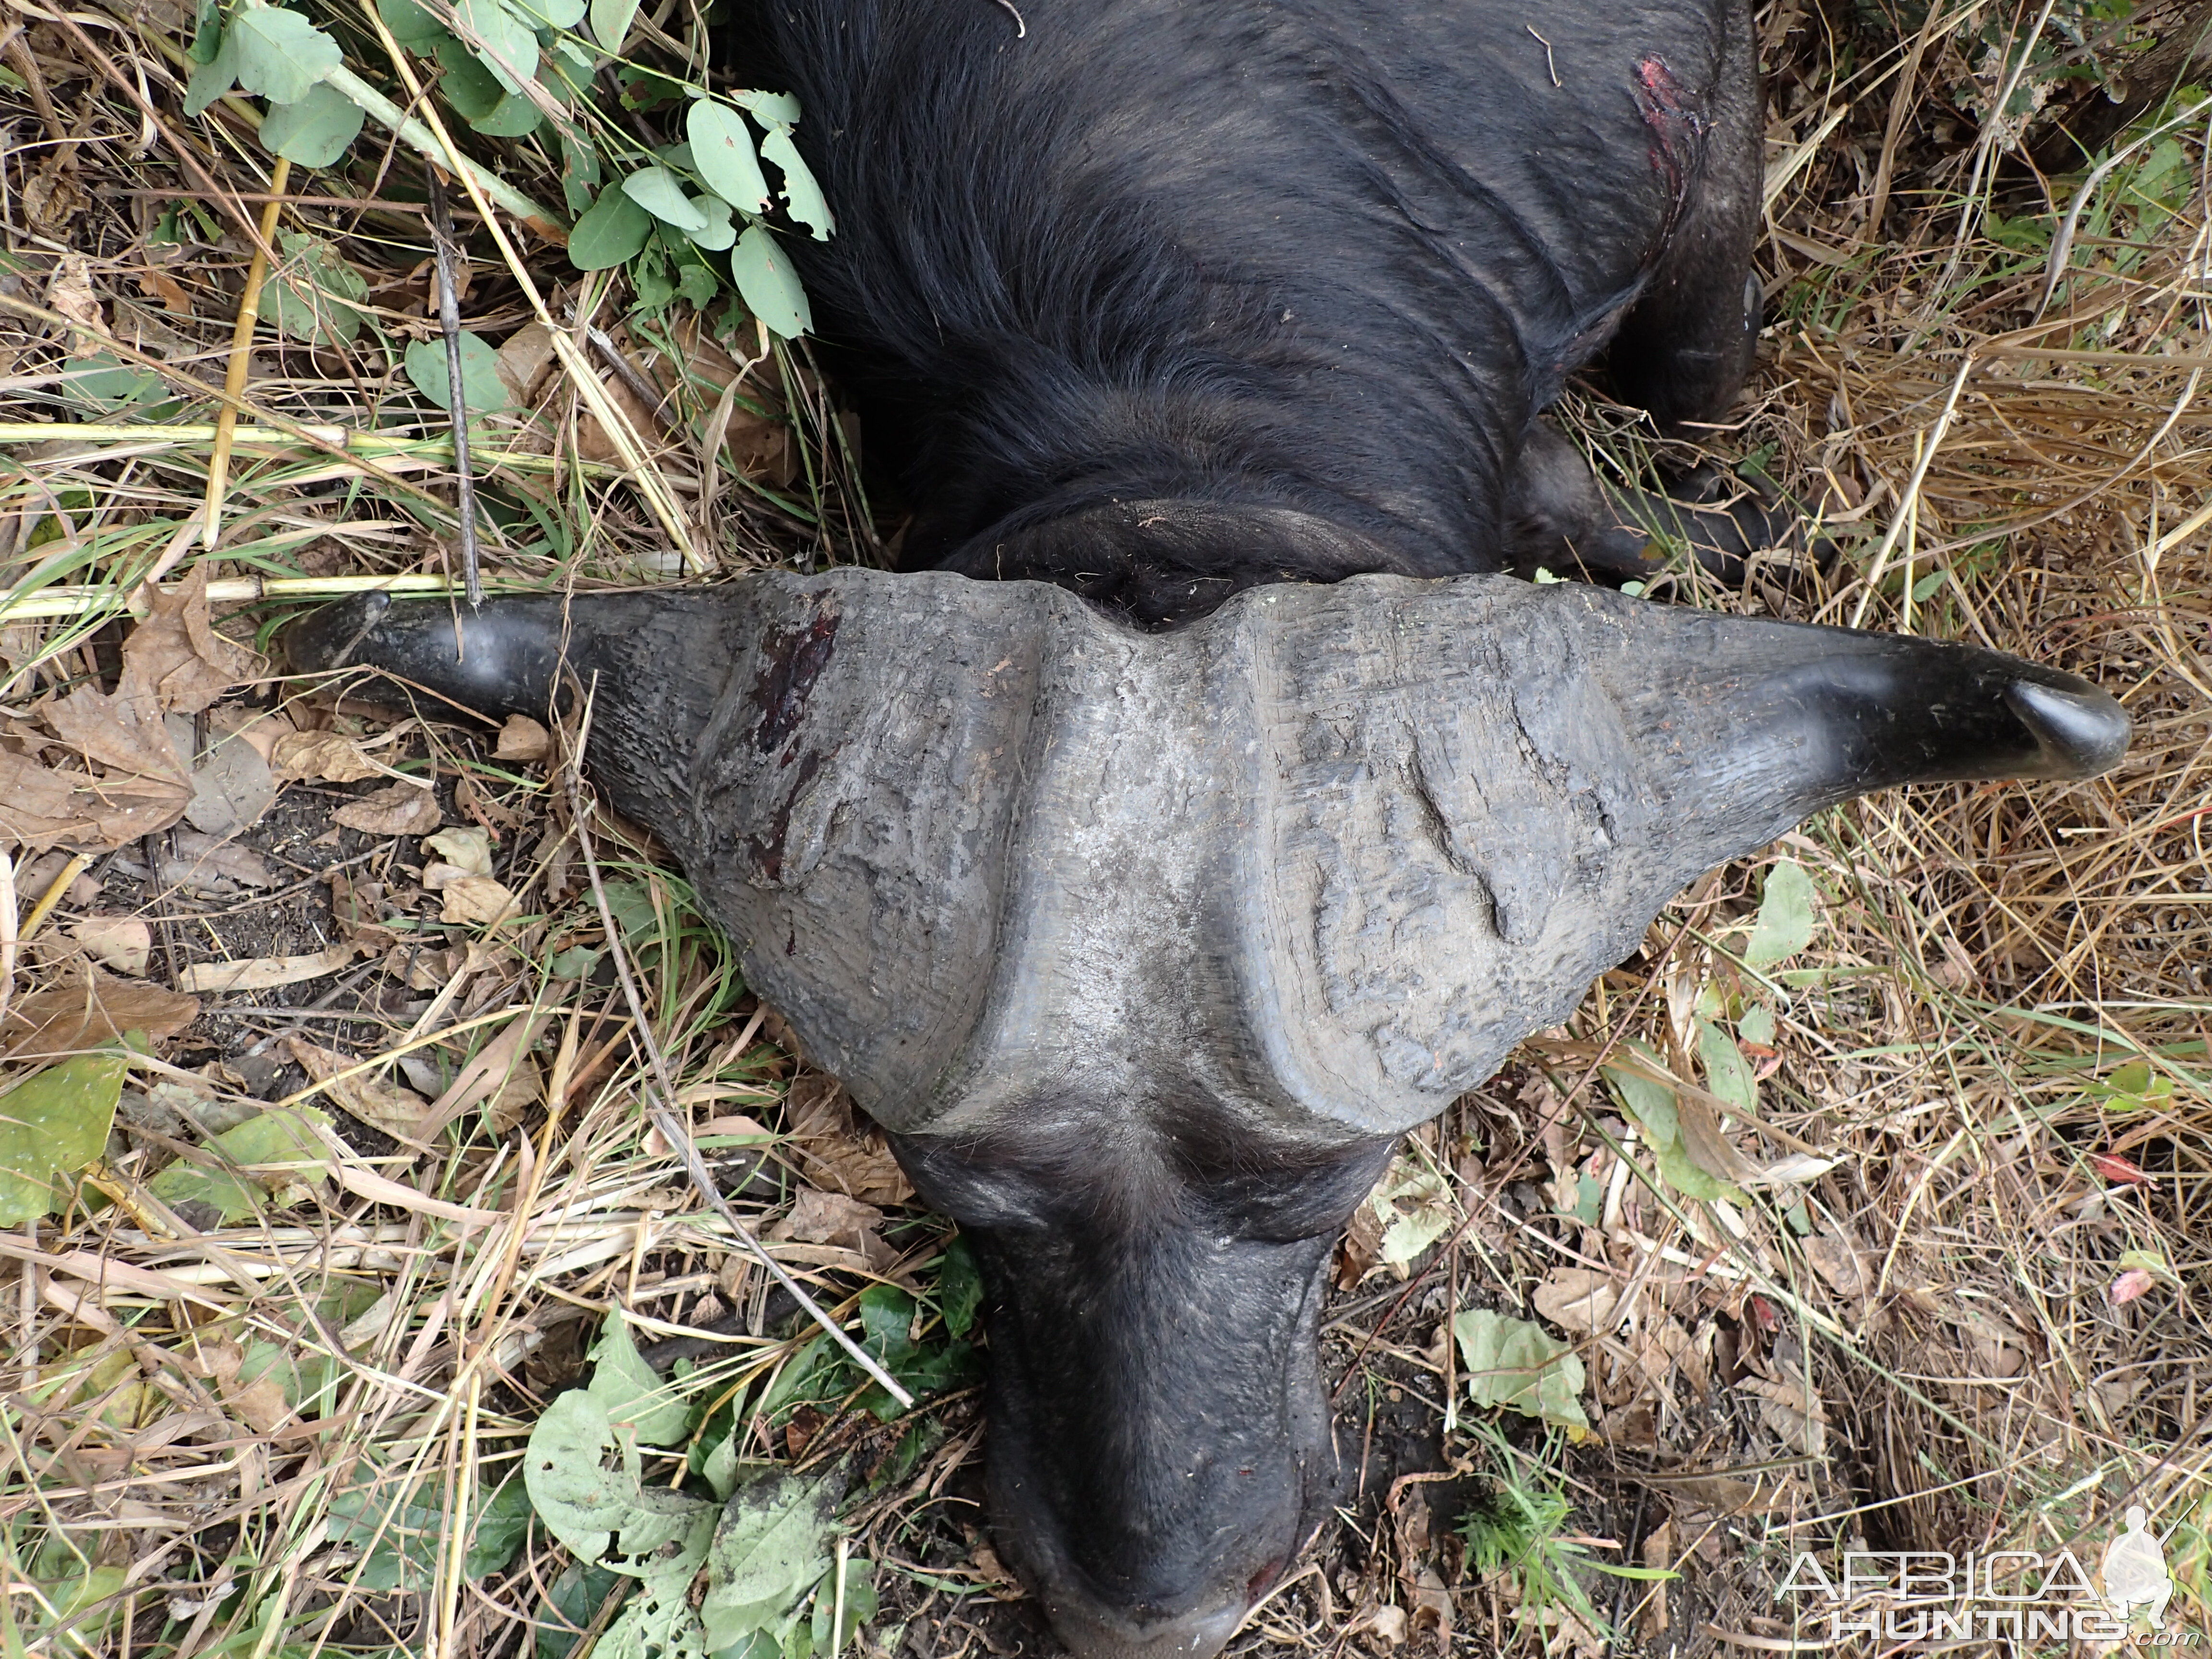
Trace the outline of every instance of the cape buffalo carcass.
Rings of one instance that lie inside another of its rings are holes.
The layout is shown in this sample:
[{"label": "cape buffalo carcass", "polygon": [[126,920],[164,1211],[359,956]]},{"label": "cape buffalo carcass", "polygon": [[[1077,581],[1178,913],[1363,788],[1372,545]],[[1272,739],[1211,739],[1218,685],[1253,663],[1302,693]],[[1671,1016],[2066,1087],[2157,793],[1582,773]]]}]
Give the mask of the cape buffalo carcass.
[{"label": "cape buffalo carcass", "polygon": [[750,983],[887,1131],[920,1191],[973,1239],[989,1288],[989,1489],[1002,1548],[1085,1659],[1206,1659],[1285,1569],[1337,1489],[1314,1333],[1331,1242],[1402,1133],[1486,1078],[1526,1032],[1563,1018],[1684,883],[1853,793],[1911,781],[2087,776],[2115,763],[2129,734],[2118,705],[2075,677],[1960,646],[1719,616],[1499,574],[1538,562],[1621,575],[1641,555],[1571,450],[1537,422],[1565,377],[1607,344],[1610,384],[1667,426],[1719,416],[1752,360],[1760,125],[1752,31],[1740,0],[752,0],[732,27],[746,81],[798,93],[801,147],[838,216],[835,240],[789,246],[873,446],[898,454],[914,508],[902,573],[768,574],[705,592],[497,601],[455,624],[446,609],[352,605],[307,624],[296,658],[378,665],[489,711],[543,710],[566,667],[598,688],[590,763],[616,805],[661,836],[737,945]]}]

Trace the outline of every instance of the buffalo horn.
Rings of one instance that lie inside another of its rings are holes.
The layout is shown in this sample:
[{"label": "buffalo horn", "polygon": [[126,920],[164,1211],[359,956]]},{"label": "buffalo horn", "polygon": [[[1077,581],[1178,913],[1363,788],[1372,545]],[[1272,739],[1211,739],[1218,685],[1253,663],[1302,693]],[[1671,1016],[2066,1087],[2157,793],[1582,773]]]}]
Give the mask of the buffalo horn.
[{"label": "buffalo horn", "polygon": [[1715,615],[1583,587],[1482,576],[1255,586],[1181,632],[1139,635],[1053,586],[849,568],[679,593],[496,600],[475,615],[360,600],[312,617],[292,644],[302,666],[374,665],[487,712],[544,711],[563,678],[593,697],[589,766],[621,810],[661,836],[741,952],[746,979],[886,1128],[908,1134],[983,1131],[1054,1097],[1158,1098],[1196,1087],[1254,1124],[1336,1137],[1399,1132],[1486,1077],[1522,1036],[1566,1016],[1594,977],[1632,952],[1659,906],[1695,877],[1850,795],[1901,782],[2091,776],[2118,761],[2130,725],[2118,703],[2076,677],[1962,645]]}]

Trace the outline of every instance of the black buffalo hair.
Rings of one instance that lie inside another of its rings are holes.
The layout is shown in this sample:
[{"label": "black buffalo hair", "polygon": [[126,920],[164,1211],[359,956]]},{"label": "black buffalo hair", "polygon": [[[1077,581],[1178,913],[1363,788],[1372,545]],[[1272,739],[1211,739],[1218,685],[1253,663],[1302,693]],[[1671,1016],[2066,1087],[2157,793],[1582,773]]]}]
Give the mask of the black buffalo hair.
[{"label": "black buffalo hair", "polygon": [[748,84],[795,90],[804,112],[797,138],[838,217],[833,240],[787,236],[830,366],[863,407],[872,450],[891,453],[915,517],[903,562],[1060,581],[1146,626],[1202,613],[1249,582],[1383,570],[1430,576],[1504,568],[1512,469],[1531,422],[1635,301],[1702,169],[1710,115],[1685,88],[1712,84],[1727,29],[1702,0],[1605,7],[1309,0],[1269,4],[1030,0],[1017,23],[995,0],[771,0],[741,7],[730,34],[730,67]]}]

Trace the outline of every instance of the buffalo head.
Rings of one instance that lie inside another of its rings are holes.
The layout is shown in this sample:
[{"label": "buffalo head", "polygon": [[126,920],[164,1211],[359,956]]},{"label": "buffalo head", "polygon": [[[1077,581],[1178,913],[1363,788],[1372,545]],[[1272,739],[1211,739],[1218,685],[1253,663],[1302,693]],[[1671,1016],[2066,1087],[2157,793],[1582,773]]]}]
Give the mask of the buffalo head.
[{"label": "buffalo head", "polygon": [[850,569],[679,594],[500,600],[474,616],[364,600],[312,618],[293,645],[306,666],[370,664],[489,712],[544,709],[565,673],[597,689],[589,763],[619,808],[662,836],[740,951],[747,980],[888,1132],[921,1192],[973,1237],[991,1297],[991,1493],[1004,1546],[1085,1659],[1211,1655],[1286,1565],[1334,1493],[1338,1471],[1313,1340],[1328,1247],[1402,1133],[1486,1078],[1528,1031],[1562,1019],[1683,884],[1856,793],[1912,781],[2087,776],[2114,763],[2129,736],[2119,706],[2075,677],[1962,646],[1668,609],[1601,591],[1484,576],[1255,586],[1180,632],[1139,635],[1050,585]]}]

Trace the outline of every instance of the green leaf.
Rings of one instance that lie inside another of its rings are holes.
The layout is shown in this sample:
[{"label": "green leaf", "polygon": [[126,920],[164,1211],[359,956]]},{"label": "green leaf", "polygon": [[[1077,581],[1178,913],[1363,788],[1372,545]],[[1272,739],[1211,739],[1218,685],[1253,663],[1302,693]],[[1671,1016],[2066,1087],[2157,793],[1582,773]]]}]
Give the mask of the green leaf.
[{"label": "green leaf", "polygon": [[571,35],[561,35],[546,53],[541,64],[540,84],[566,104],[585,100],[591,90],[595,62],[592,51]]},{"label": "green leaf", "polygon": [[326,167],[341,157],[364,125],[365,113],[358,106],[325,83],[317,83],[297,102],[276,105],[266,116],[259,135],[265,148],[305,167]]},{"label": "green leaf", "polygon": [[700,1466],[700,1474],[719,1498],[726,1501],[737,1486],[740,1462],[740,1441],[744,1437],[733,1426],[732,1431],[708,1452]]},{"label": "green leaf", "polygon": [[368,291],[366,279],[327,242],[309,234],[285,232],[278,236],[284,261],[264,294],[264,308],[272,326],[288,336],[314,345],[349,343],[358,337],[365,324],[365,316],[349,301],[365,301]]},{"label": "green leaf", "polygon": [[589,16],[591,33],[599,45],[611,55],[619,55],[629,31],[639,8],[640,0],[590,0]]},{"label": "green leaf", "polygon": [[599,155],[591,144],[564,132],[558,134],[562,160],[561,179],[565,202],[571,215],[581,215],[590,207],[602,176]]},{"label": "green leaf", "polygon": [[183,106],[187,117],[197,117],[204,112],[205,108],[231,90],[237,79],[235,56],[229,49],[229,37],[225,35],[215,56],[195,69],[187,82]]},{"label": "green leaf", "polygon": [[448,35],[434,46],[435,56],[443,70],[439,85],[455,109],[471,123],[489,117],[509,95],[500,81],[459,38]]},{"label": "green leaf", "polygon": [[245,89],[281,105],[299,102],[314,85],[343,64],[343,55],[336,41],[302,15],[252,0],[245,0],[232,17],[222,54],[234,65],[237,81]]},{"label": "green leaf", "polygon": [[686,131],[695,168],[702,182],[714,193],[744,213],[758,216],[770,205],[769,191],[744,118],[731,107],[702,98],[693,101],[687,114]]},{"label": "green leaf", "polygon": [[[1603,1075],[1629,1115],[1637,1122],[1656,1158],[1661,1179],[1676,1190],[1698,1201],[1743,1201],[1743,1194],[1732,1184],[1710,1173],[1693,1159],[1684,1140],[1675,1091],[1672,1086],[1625,1066],[1602,1066]],[[1627,1045],[1649,1072],[1664,1074],[1665,1065],[1640,1042]]]},{"label": "green leaf", "polygon": [[678,176],[665,167],[649,167],[631,174],[622,182],[621,191],[656,218],[689,234],[708,229],[708,221],[686,193]]},{"label": "green leaf", "polygon": [[678,287],[679,295],[696,308],[704,308],[720,289],[721,284],[712,269],[702,263],[696,261],[682,264],[678,269]]},{"label": "green leaf", "polygon": [[620,189],[605,191],[577,220],[571,231],[568,248],[568,258],[578,269],[587,271],[613,268],[636,256],[644,247],[654,222],[651,215]]},{"label": "green leaf", "polygon": [[543,112],[532,100],[525,96],[502,96],[489,113],[469,122],[472,128],[485,136],[504,137],[525,137],[535,131],[545,118]]},{"label": "green leaf", "polygon": [[188,58],[196,65],[204,65],[214,61],[219,52],[223,32],[221,0],[198,0],[195,9],[195,25],[193,36],[187,51]]},{"label": "green leaf", "polygon": [[[510,397],[497,372],[497,351],[476,334],[464,331],[459,337],[464,397],[469,413],[478,415],[498,412],[510,406]],[[404,368],[410,381],[428,400],[450,414],[451,381],[445,342],[442,337],[410,343],[404,357]]]},{"label": "green leaf", "polygon": [[584,19],[586,9],[585,0],[513,0],[515,8],[538,27],[558,31],[572,29]]},{"label": "green leaf", "polygon": [[[643,1483],[635,1442],[626,1431],[618,1433],[602,1403],[585,1389],[571,1389],[553,1401],[533,1429],[525,1456],[525,1477],[532,1505],[550,1531],[580,1558],[636,1577],[661,1573],[688,1561],[687,1572],[696,1569],[712,1535],[714,1505],[702,1498]],[[620,1468],[606,1468],[605,1455],[611,1448],[620,1452]]]},{"label": "green leaf", "polygon": [[632,289],[639,310],[655,314],[674,301],[676,290],[668,260],[665,237],[672,234],[664,230],[655,234],[630,269]]},{"label": "green leaf", "polygon": [[312,1107],[288,1106],[267,1109],[212,1139],[203,1149],[205,1164],[181,1160],[161,1170],[147,1183],[148,1189],[166,1202],[198,1201],[214,1206],[226,1225],[257,1214],[272,1201],[287,1202],[326,1176],[329,1152],[318,1131],[330,1127],[330,1117]]},{"label": "green leaf", "polygon": [[761,145],[761,155],[777,167],[784,177],[782,196],[793,219],[808,228],[816,240],[827,240],[834,230],[834,222],[820,187],[796,149],[788,129],[775,125],[769,130]]},{"label": "green leaf", "polygon": [[629,1426],[641,1443],[666,1446],[682,1438],[688,1426],[689,1408],[684,1401],[671,1395],[661,1380],[639,1356],[621,1310],[610,1310],[599,1339],[588,1355],[596,1365],[587,1392],[604,1407],[612,1424]]},{"label": "green leaf", "polygon": [[1785,859],[1778,860],[1767,874],[1754,925],[1743,959],[1753,969],[1766,969],[1806,948],[1816,931],[1819,892],[1809,876],[1794,861]]},{"label": "green leaf", "polygon": [[1377,1260],[1393,1267],[1407,1264],[1449,1231],[1457,1221],[1456,1207],[1443,1181],[1416,1159],[1402,1155],[1395,1159],[1385,1179],[1368,1200],[1370,1206],[1384,1228]]},{"label": "green leaf", "polygon": [[730,94],[732,100],[767,126],[778,125],[787,128],[796,125],[800,118],[799,106],[794,96],[787,93],[770,93],[751,90],[739,90]]},{"label": "green leaf", "polygon": [[157,418],[177,406],[172,401],[156,408],[143,408],[167,397],[167,384],[156,371],[124,363],[104,348],[69,360],[64,369],[69,377],[61,388],[68,401],[85,404],[102,412],[112,413],[129,407],[148,418]]},{"label": "green leaf", "polygon": [[504,0],[454,0],[456,31],[473,49],[477,57],[510,95],[522,96],[524,83],[534,77],[539,57],[538,41],[528,21]]},{"label": "green leaf", "polygon": [[[331,1543],[368,1551],[354,1581],[365,1590],[422,1592],[431,1588],[447,1534],[441,1484],[433,1478],[415,1481],[372,1467],[361,1471],[367,1478],[333,1494],[329,1507]],[[471,1579],[480,1579],[506,1566],[524,1539],[532,1514],[524,1480],[511,1475],[495,1493],[477,1492],[473,1529],[463,1570]]]},{"label": "green leaf", "polygon": [[1564,1427],[1578,1438],[1588,1434],[1589,1425],[1577,1401],[1586,1377],[1583,1364],[1571,1350],[1534,1322],[1514,1319],[1487,1310],[1469,1310],[1454,1318],[1453,1329],[1467,1372],[1470,1395],[1479,1406],[1504,1407]]},{"label": "green leaf", "polygon": [[698,1614],[689,1602],[689,1584],[695,1568],[680,1576],[666,1571],[647,1575],[592,1651],[593,1659],[706,1659],[707,1653]]},{"label": "green leaf", "polygon": [[1705,1073],[1707,1087],[1713,1095],[1749,1115],[1757,1114],[1758,1089],[1753,1069],[1733,1038],[1717,1024],[1701,1020],[1696,1023],[1700,1059]]},{"label": "green leaf", "polygon": [[[824,1654],[848,1650],[858,1630],[875,1617],[879,1606],[874,1586],[874,1563],[863,1558],[851,1558],[844,1563],[842,1615],[839,1619],[837,1573],[834,1571],[823,1580],[815,1596],[811,1632],[815,1652]],[[830,1628],[833,1618],[840,1620],[834,1643]]]},{"label": "green leaf", "polygon": [[453,38],[440,20],[415,0],[378,0],[378,9],[387,28],[399,45],[419,52],[432,49],[441,40]]},{"label": "green leaf", "polygon": [[532,1513],[525,1481],[517,1474],[510,1474],[488,1499],[479,1490],[474,1533],[465,1557],[464,1571],[471,1580],[479,1580],[505,1568],[525,1540]]},{"label": "green leaf", "polygon": [[779,1625],[830,1569],[837,1487],[831,1480],[775,1470],[738,1489],[727,1504],[708,1558],[708,1589],[699,1610],[709,1651],[720,1651],[753,1633]]},{"label": "green leaf", "polygon": [[956,1237],[946,1247],[939,1269],[938,1292],[942,1316],[947,1332],[955,1338],[964,1337],[972,1328],[982,1300],[983,1288],[978,1262],[965,1235]]},{"label": "green leaf", "polygon": [[811,329],[811,313],[805,295],[787,256],[767,229],[757,224],[747,228],[738,238],[732,257],[732,275],[747,308],[772,331],[787,338],[797,337]]},{"label": "green leaf", "polygon": [[568,1659],[612,1591],[625,1588],[625,1579],[605,1568],[573,1561],[548,1585],[538,1614],[537,1659]]},{"label": "green leaf", "polygon": [[[691,234],[690,240],[696,247],[710,252],[726,251],[735,242],[737,232],[732,222],[732,206],[714,195],[704,194],[691,198],[693,207],[707,220],[707,229]],[[711,272],[702,264],[694,263],[678,279],[687,298],[693,298],[695,304],[703,305],[718,286]],[[694,270],[703,273],[708,278],[704,295],[695,297],[692,291],[693,285],[688,279]]]},{"label": "green leaf", "polygon": [[98,1158],[104,1152],[128,1064],[122,1055],[81,1055],[33,1073],[0,1098],[0,1226],[15,1227],[48,1213],[58,1194],[53,1184],[56,1175],[73,1175]]}]

